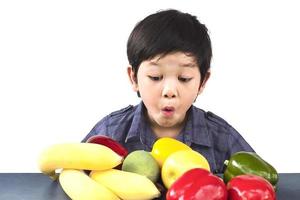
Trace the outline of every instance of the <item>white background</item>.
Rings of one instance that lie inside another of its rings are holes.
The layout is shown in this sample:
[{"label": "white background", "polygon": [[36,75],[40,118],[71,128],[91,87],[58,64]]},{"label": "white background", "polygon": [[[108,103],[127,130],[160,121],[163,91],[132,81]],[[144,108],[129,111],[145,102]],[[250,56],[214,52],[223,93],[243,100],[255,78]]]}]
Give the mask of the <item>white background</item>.
[{"label": "white background", "polygon": [[126,73],[127,62],[126,49],[127,38],[136,23],[148,15],[161,9],[173,8],[196,15],[200,21],[206,24],[210,32],[213,48],[212,75],[203,94],[197,99],[196,106],[212,111],[226,120],[238,130],[257,152],[280,172],[300,172],[299,145],[298,134],[300,133],[299,120],[299,103],[300,31],[299,22],[300,16],[299,7],[292,1],[171,1],[70,1],[63,0],[45,1],[11,1],[0,2],[0,160],[0,172],[38,172],[37,159],[42,150],[52,144],[66,142],[79,142],[101,118],[113,111],[132,104],[137,104],[139,100],[131,89]]}]

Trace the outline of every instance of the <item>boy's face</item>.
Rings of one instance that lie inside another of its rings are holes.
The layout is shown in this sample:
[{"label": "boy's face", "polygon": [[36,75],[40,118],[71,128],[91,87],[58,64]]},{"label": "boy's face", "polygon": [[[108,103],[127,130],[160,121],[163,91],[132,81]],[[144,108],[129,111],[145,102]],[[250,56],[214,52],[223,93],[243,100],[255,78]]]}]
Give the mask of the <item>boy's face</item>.
[{"label": "boy's face", "polygon": [[134,90],[139,91],[142,99],[147,109],[147,113],[152,127],[169,128],[173,128],[180,127],[184,121],[187,111],[200,93],[201,93],[204,87],[206,80],[204,80],[200,88],[200,72],[194,57],[185,54],[181,52],[175,52],[177,53],[168,54],[163,57],[156,56],[155,58],[148,60],[142,62],[137,73],[137,81],[136,81],[131,67],[128,68],[128,73]]}]

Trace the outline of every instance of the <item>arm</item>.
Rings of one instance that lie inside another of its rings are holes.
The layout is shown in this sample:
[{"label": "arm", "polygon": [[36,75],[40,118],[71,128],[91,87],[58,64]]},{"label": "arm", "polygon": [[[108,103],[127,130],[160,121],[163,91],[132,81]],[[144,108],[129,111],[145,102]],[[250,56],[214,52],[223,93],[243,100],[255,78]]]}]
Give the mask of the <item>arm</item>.
[{"label": "arm", "polygon": [[254,150],[247,142],[233,127],[229,125],[228,128],[228,132],[229,130],[230,136],[228,141],[229,153],[228,151],[229,156],[239,151],[243,151],[254,152]]}]

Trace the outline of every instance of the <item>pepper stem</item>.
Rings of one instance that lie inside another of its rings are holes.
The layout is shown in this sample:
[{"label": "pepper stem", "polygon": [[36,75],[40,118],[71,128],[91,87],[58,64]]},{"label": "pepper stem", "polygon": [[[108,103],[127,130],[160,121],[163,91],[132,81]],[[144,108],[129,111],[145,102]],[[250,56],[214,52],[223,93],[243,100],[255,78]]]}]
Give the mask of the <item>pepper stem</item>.
[{"label": "pepper stem", "polygon": [[225,160],[224,163],[224,165],[228,166],[229,160]]}]

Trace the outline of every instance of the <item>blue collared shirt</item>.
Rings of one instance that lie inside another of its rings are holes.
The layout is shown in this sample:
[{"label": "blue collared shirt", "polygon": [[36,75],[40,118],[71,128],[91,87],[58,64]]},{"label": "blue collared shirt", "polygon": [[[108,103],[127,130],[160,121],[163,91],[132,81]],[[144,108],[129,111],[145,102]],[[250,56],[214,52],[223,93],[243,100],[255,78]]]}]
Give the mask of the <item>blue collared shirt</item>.
[{"label": "blue collared shirt", "polygon": [[[209,161],[212,173],[220,173],[224,172],[224,161],[229,159],[232,154],[239,151],[254,151],[251,147],[237,131],[224,120],[211,112],[206,112],[192,105],[187,113],[187,119],[184,127],[176,139],[183,142],[189,146],[194,150],[202,154]],[[111,113],[98,122],[82,142],[84,142],[90,137],[94,135],[105,135],[114,139],[120,143],[130,152],[137,150],[151,151],[154,142],[158,139],[153,132],[145,117],[146,108],[142,102],[135,106],[129,106],[118,111]]]}]

